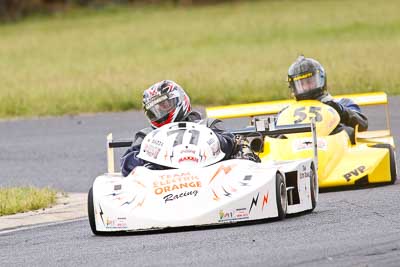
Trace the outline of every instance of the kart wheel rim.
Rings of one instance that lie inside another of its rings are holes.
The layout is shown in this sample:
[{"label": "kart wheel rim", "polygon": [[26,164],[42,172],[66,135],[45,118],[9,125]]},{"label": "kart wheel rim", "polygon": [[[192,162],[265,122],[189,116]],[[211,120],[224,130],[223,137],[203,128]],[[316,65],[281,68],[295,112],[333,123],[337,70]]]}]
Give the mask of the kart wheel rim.
[{"label": "kart wheel rim", "polygon": [[315,196],[317,192],[315,191],[317,190],[316,187],[315,179],[316,177],[315,172],[312,168],[311,170],[310,178],[311,180],[311,185],[314,196]]},{"label": "kart wheel rim", "polygon": [[287,197],[285,185],[283,182],[280,185],[280,197],[282,210],[286,212],[286,210],[287,204],[286,206],[287,201],[286,200]]}]

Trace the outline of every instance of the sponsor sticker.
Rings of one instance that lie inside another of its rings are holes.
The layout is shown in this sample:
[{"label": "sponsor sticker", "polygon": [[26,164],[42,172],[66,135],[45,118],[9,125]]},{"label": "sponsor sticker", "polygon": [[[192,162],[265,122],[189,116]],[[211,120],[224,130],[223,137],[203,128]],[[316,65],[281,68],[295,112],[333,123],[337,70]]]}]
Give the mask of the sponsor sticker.
[{"label": "sponsor sticker", "polygon": [[[312,139],[310,138],[299,138],[301,139],[297,139],[293,140],[292,147],[294,152],[296,152],[311,149],[313,148],[312,143]],[[318,149],[323,150],[327,150],[328,145],[326,140],[322,138],[318,138],[317,141],[317,145]]]},{"label": "sponsor sticker", "polygon": [[108,218],[106,219],[106,223],[105,225],[107,229],[124,229],[128,228],[127,223],[127,219],[124,217],[118,217],[120,218],[112,219]]},{"label": "sponsor sticker", "polygon": [[211,149],[213,156],[216,156],[220,154],[220,152],[221,152],[219,143],[214,143],[210,146],[211,148]]},{"label": "sponsor sticker", "polygon": [[304,172],[300,172],[299,175],[299,179],[302,179],[310,177],[310,172],[302,171]]},{"label": "sponsor sticker", "polygon": [[222,222],[237,221],[244,220],[249,218],[249,213],[247,210],[247,208],[237,208],[239,209],[224,210],[220,210],[218,216],[219,214],[219,218],[218,222]]},{"label": "sponsor sticker", "polygon": [[156,146],[158,147],[162,147],[164,143],[161,141],[157,139],[152,139],[152,142],[151,143]]},{"label": "sponsor sticker", "polygon": [[163,198],[165,201],[166,204],[167,202],[180,199],[190,196],[196,197],[198,193],[198,190],[193,190],[191,191],[187,191],[177,194],[168,194],[163,197]]},{"label": "sponsor sticker", "polygon": [[196,153],[196,151],[192,149],[186,149],[188,148],[181,150],[180,153],[197,154]]},{"label": "sponsor sticker", "polygon": [[366,167],[362,165],[363,166],[360,166],[344,174],[343,177],[347,180],[345,181],[350,181],[352,177],[356,177],[364,173],[366,169]]},{"label": "sponsor sticker", "polygon": [[146,144],[144,148],[144,151],[148,156],[153,158],[156,159],[161,149],[158,147],[150,144]]},{"label": "sponsor sticker", "polygon": [[158,195],[172,191],[182,189],[193,189],[202,187],[201,181],[198,176],[193,175],[189,172],[183,172],[181,173],[170,174],[164,175],[160,175],[158,180],[153,182],[153,189],[155,194]]},{"label": "sponsor sticker", "polygon": [[114,190],[121,190],[122,186],[121,184],[117,184],[119,185],[114,185]]}]

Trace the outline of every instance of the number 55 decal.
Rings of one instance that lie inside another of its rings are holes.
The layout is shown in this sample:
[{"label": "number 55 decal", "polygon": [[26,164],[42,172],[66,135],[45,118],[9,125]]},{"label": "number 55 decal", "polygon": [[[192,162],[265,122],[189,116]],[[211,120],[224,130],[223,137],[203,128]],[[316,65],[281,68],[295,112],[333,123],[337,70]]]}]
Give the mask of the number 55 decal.
[{"label": "number 55 decal", "polygon": [[[297,108],[294,112],[294,117],[299,117],[293,122],[296,124],[297,124],[305,120],[307,117],[306,107],[300,107],[302,108]],[[316,122],[319,122],[323,120],[323,118],[320,112],[321,108],[322,107],[318,107],[310,106],[309,109],[308,113],[313,113],[314,115],[312,118],[310,115],[309,119],[313,118],[314,117]]]}]

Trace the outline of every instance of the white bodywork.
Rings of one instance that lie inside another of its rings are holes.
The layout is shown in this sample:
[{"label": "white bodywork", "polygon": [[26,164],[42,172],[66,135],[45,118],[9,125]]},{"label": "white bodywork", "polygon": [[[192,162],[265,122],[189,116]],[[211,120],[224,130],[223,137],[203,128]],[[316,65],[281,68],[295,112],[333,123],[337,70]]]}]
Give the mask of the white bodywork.
[{"label": "white bodywork", "polygon": [[[109,173],[97,177],[93,185],[93,206],[96,230],[101,232],[118,231],[136,231],[161,229],[169,227],[177,227],[219,224],[248,221],[277,217],[278,213],[276,191],[276,174],[280,173],[287,178],[288,173],[296,183],[288,190],[295,190],[298,195],[296,203],[287,206],[287,214],[296,213],[312,209],[310,181],[311,166],[317,162],[312,159],[305,159],[293,161],[259,163],[242,159],[231,159],[210,165],[205,163],[200,166],[190,165],[178,169],[158,170],[151,170],[144,167],[137,167],[128,177],[122,177],[120,173]],[[214,151],[215,161],[219,160],[219,154]],[[172,158],[169,164],[177,164]],[[205,153],[214,153],[211,150]]]},{"label": "white bodywork", "polygon": [[176,169],[161,171],[150,170],[144,167],[137,167],[134,173],[125,178],[119,174],[111,175],[104,175],[97,177],[93,186],[93,195],[96,226],[97,231],[148,230],[169,227],[175,227],[227,223],[277,217],[278,215],[276,200],[275,174],[278,170],[283,174],[290,171],[297,171],[297,178],[300,203],[295,205],[288,205],[287,214],[295,213],[311,209],[310,174],[311,160],[302,160],[284,163],[257,163],[246,160],[234,159],[203,168],[183,169]]},{"label": "white bodywork", "polygon": [[175,168],[195,167],[199,168],[213,164],[223,159],[225,154],[221,151],[219,141],[215,133],[210,129],[203,125],[190,122],[184,122],[182,123],[172,123],[155,130],[146,136],[141,145],[141,149],[138,156],[143,160],[168,167]]}]

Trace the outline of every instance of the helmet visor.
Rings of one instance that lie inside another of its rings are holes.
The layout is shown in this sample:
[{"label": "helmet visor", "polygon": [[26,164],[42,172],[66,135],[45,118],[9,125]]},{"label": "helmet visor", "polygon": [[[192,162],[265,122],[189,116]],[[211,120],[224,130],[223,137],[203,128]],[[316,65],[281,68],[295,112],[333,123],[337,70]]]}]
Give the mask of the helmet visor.
[{"label": "helmet visor", "polygon": [[299,95],[309,93],[313,91],[322,87],[323,87],[324,83],[323,77],[322,79],[320,75],[318,75],[318,70],[317,73],[312,72],[306,73],[289,78],[291,79],[291,81],[293,90],[295,95]]},{"label": "helmet visor", "polygon": [[152,121],[156,121],[162,118],[168,114],[175,109],[177,104],[178,98],[176,97],[169,99],[167,95],[163,95],[159,97],[155,99],[154,99],[147,104],[146,103],[145,110],[146,116]]}]

